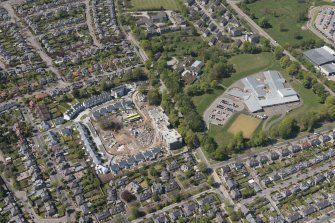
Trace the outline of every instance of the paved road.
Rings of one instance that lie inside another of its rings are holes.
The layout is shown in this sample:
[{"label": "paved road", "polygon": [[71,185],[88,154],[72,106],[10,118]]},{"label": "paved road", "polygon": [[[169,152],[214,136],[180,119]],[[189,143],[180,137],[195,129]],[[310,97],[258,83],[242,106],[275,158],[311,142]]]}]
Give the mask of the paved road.
[{"label": "paved road", "polygon": [[89,32],[93,40],[94,45],[98,46],[99,48],[102,45],[97,39],[95,34],[93,25],[94,23],[92,19],[91,12],[90,14],[91,4],[90,6],[91,1],[89,0],[85,0],[85,5],[86,5],[85,9],[86,17],[86,22],[88,26]]},{"label": "paved road", "polygon": [[335,215],[335,211],[330,211],[332,212],[329,212],[321,216],[316,219],[311,220],[306,223],[334,223]]},{"label": "paved road", "polygon": [[131,222],[134,223],[138,223],[142,221],[142,220],[149,219],[152,217],[157,216],[176,207],[180,207],[184,204],[192,200],[199,198],[201,195],[214,192],[216,191],[215,189],[212,189],[205,191],[195,195],[187,199],[182,201],[182,202],[172,204],[172,205],[167,206],[160,210],[153,213],[148,214],[145,216],[137,219]]},{"label": "paved road", "polygon": [[126,35],[128,40],[134,45],[137,47],[137,50],[136,50],[138,53],[144,64],[148,59],[149,59],[146,53],[142,48],[136,38],[134,37],[132,31],[131,33],[127,33],[125,32]]}]

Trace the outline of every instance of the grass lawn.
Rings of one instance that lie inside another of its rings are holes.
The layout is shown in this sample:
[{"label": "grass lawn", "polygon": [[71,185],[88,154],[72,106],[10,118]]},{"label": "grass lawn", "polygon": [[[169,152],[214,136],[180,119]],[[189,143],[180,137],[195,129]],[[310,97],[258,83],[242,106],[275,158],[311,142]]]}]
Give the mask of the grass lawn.
[{"label": "grass lawn", "polygon": [[235,71],[235,72],[231,77],[227,78],[226,78],[221,82],[224,86],[228,87],[235,82],[242,78],[253,74],[263,70],[267,70],[272,68],[276,62],[272,54],[273,53],[265,52],[264,53],[256,54],[242,54],[234,56],[229,59],[229,62],[234,65]]},{"label": "grass lawn", "polygon": [[[255,21],[258,22],[258,19],[265,16],[268,20],[271,26],[271,27],[265,30],[282,45],[284,46],[288,44],[293,45],[301,42],[305,40],[311,40],[309,39],[319,40],[319,38],[310,31],[305,29],[304,26],[306,22],[304,21],[299,21],[299,15],[306,12],[311,4],[307,2],[313,2],[308,0],[304,1],[298,0],[259,0],[254,3],[246,5],[250,10],[256,17]],[[326,2],[319,0],[315,1],[318,5],[325,4]],[[295,38],[298,34],[301,38],[299,39]]]},{"label": "grass lawn", "polygon": [[167,10],[175,10],[175,11],[179,10],[179,6],[180,2],[177,1],[179,0],[130,0],[131,4],[131,8],[130,9],[135,11],[146,10],[159,10],[162,8],[166,9]]},{"label": "grass lawn", "polygon": [[203,114],[204,112],[215,99],[221,95],[224,91],[223,87],[218,89],[216,89],[211,93],[193,97],[192,100],[196,108],[199,113],[199,114]]},{"label": "grass lawn", "polygon": [[230,118],[224,126],[218,126],[211,124],[210,124],[208,132],[209,136],[213,137],[217,144],[220,145],[225,145],[229,144],[234,137],[234,135],[227,130],[230,128],[230,127],[235,121],[239,115],[239,114],[236,113]]}]

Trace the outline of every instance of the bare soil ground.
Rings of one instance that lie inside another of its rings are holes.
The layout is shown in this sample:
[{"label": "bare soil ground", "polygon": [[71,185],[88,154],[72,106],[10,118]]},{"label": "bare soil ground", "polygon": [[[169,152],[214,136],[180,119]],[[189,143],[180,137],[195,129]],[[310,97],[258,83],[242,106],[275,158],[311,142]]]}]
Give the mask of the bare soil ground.
[{"label": "bare soil ground", "polygon": [[257,118],[252,117],[244,114],[240,114],[233,123],[228,130],[230,133],[235,134],[239,132],[242,132],[244,137],[246,138],[250,138],[261,122],[261,120]]}]

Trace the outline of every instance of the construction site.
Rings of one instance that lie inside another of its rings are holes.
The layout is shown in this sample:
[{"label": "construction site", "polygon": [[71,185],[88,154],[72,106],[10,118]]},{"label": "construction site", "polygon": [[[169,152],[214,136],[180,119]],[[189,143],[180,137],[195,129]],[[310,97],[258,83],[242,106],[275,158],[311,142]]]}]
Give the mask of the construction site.
[{"label": "construction site", "polygon": [[135,155],[148,149],[155,146],[162,146],[159,140],[155,140],[155,131],[148,116],[148,105],[142,100],[142,95],[135,93],[132,97],[133,100],[129,100],[127,104],[129,106],[119,106],[118,110],[109,113],[95,120],[93,124],[107,152],[111,155],[122,158],[123,156]]}]

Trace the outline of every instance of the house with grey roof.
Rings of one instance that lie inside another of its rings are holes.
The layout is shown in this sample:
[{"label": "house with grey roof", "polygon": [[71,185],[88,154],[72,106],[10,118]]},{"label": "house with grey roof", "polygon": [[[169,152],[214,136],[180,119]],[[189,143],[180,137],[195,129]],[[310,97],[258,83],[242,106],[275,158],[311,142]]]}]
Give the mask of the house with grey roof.
[{"label": "house with grey roof", "polygon": [[303,216],[306,217],[316,212],[317,211],[316,207],[312,206],[314,205],[310,205],[302,211]]},{"label": "house with grey roof", "polygon": [[183,210],[185,217],[189,217],[188,218],[192,216],[198,211],[198,207],[196,203],[192,202],[191,202],[189,203],[188,203],[184,205],[183,206]]},{"label": "house with grey roof", "polygon": [[127,94],[128,90],[126,86],[127,85],[122,85],[117,87],[116,87],[111,90],[111,95],[116,98],[119,98],[125,96]]},{"label": "house with grey roof", "polygon": [[292,223],[297,221],[301,219],[303,217],[297,212],[295,212],[293,213],[289,215],[288,215],[286,219],[288,223]]},{"label": "house with grey roof", "polygon": [[174,222],[175,222],[182,217],[183,217],[183,213],[181,209],[177,208],[175,209],[173,209],[169,214],[170,219]]}]

